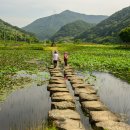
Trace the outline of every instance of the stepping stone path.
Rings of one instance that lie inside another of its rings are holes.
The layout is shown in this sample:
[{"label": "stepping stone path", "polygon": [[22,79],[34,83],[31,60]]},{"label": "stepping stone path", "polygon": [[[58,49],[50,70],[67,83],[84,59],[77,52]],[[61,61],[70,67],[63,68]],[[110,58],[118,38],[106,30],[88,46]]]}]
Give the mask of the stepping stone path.
[{"label": "stepping stone path", "polygon": [[[67,87],[67,85],[63,76],[63,72],[65,73],[64,74],[70,82],[75,94],[75,96],[79,96],[79,101],[81,105],[82,109],[89,117],[90,123],[91,123],[93,128],[97,130],[130,130],[130,125],[125,124],[124,122],[120,122],[120,117],[114,113],[109,110],[100,100],[100,99],[96,94],[96,92],[94,88],[89,84],[85,83],[83,79],[75,74],[74,69],[70,66],[64,67],[64,69],[58,68],[60,67],[54,68],[53,69],[53,65],[49,67],[50,74],[51,76],[49,84],[47,87],[51,94],[51,111],[49,111],[49,118],[56,127],[59,130],[85,130],[85,129],[81,121],[79,113],[76,110],[76,106],[74,100],[74,98],[70,93]],[[60,58],[60,63],[63,64],[63,59]]]},{"label": "stepping stone path", "polygon": [[[58,68],[59,69],[53,69],[52,65],[49,69],[51,77],[49,83],[48,87],[47,85],[47,90],[50,91],[51,99],[51,111],[49,111],[49,120],[51,120],[56,127],[60,130],[85,130],[84,126],[83,125],[80,120],[80,116],[78,112],[76,110],[76,106],[74,100],[74,98],[70,93],[67,87],[65,79],[63,77],[62,70]],[[68,68],[68,73],[73,73],[72,76],[74,76],[74,73],[72,69],[70,68]]]}]

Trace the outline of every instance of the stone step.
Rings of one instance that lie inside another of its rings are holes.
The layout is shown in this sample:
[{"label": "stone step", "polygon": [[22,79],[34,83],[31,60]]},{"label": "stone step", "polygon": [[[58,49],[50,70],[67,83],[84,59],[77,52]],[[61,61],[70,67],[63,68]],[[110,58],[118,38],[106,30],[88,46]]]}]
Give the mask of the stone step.
[{"label": "stone step", "polygon": [[50,80],[64,80],[64,78],[62,77],[51,77]]},{"label": "stone step", "polygon": [[63,77],[63,74],[61,73],[54,73],[50,75],[53,77]]},{"label": "stone step", "polygon": [[79,96],[79,100],[80,102],[87,101],[95,101],[99,100],[99,97],[97,95],[93,94],[80,93]]},{"label": "stone step", "polygon": [[83,88],[75,88],[74,93],[75,91],[75,96],[79,96],[80,93],[92,94],[96,94],[96,91],[87,87]]},{"label": "stone step", "polygon": [[74,102],[74,101],[73,97],[69,94],[68,95],[56,96],[58,97],[54,96],[56,97],[52,96],[51,99],[54,103],[55,102],[59,102],[63,101]]},{"label": "stone step", "polygon": [[50,79],[49,84],[65,84],[65,80],[57,79],[59,80],[51,80]]},{"label": "stone step", "polygon": [[76,111],[68,109],[64,110],[61,110],[56,109],[49,111],[49,119],[53,120],[51,121],[58,120],[62,120],[69,119],[80,120],[80,116]]},{"label": "stone step", "polygon": [[96,123],[96,129],[99,130],[130,130],[130,125],[127,124],[122,122],[117,122],[113,121],[109,120],[111,121],[107,121]]},{"label": "stone step", "polygon": [[78,120],[66,119],[64,120],[60,120],[54,121],[54,123],[59,130],[85,130],[85,129],[82,123],[80,123],[82,122]]},{"label": "stone step", "polygon": [[70,95],[70,93],[68,92],[55,92],[57,93],[53,93],[52,96],[53,97],[58,97],[66,95]]},{"label": "stone step", "polygon": [[70,91],[66,88],[50,88],[50,91],[51,95],[56,92],[68,92]]},{"label": "stone step", "polygon": [[71,80],[69,81],[77,79],[78,80],[82,80],[83,82],[83,79],[77,76],[72,76],[74,77],[70,77],[67,79]]},{"label": "stone step", "polygon": [[78,88],[85,88],[85,84],[79,84],[75,83],[77,84],[72,84],[72,87],[73,89]]},{"label": "stone step", "polygon": [[109,111],[91,111],[90,114],[90,121],[93,123],[101,122],[106,121],[111,121],[109,120],[114,121],[120,121],[119,117],[113,113]]},{"label": "stone step", "polygon": [[75,79],[76,80],[70,80],[70,82],[72,85],[75,84],[84,84],[84,81]]},{"label": "stone step", "polygon": [[83,101],[85,102],[81,102],[82,109],[87,113],[89,113],[91,111],[100,111],[109,110],[107,108],[102,102],[98,101]]},{"label": "stone step", "polygon": [[64,83],[62,84],[50,84],[47,86],[47,90],[50,90],[52,88],[66,88],[66,84]]},{"label": "stone step", "polygon": [[57,70],[53,69],[54,70],[50,70],[50,73],[61,73],[61,70]]},{"label": "stone step", "polygon": [[66,109],[70,109],[75,110],[75,104],[69,101],[62,101],[60,102],[52,102],[51,105],[51,109],[62,109],[60,110]]},{"label": "stone step", "polygon": [[69,78],[76,76],[72,74],[70,75],[67,74],[66,76]]},{"label": "stone step", "polygon": [[65,74],[69,73],[73,74],[74,72],[74,70],[70,69],[64,71]]}]

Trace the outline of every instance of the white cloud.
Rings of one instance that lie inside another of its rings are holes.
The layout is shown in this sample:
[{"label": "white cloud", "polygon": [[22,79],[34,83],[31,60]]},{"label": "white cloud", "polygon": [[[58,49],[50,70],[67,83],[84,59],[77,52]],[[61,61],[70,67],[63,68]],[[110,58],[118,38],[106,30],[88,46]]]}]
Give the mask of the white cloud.
[{"label": "white cloud", "polygon": [[68,9],[77,12],[88,14],[93,14],[110,15],[115,12],[121,9],[130,5],[130,0],[0,0],[0,17],[14,25],[21,26],[19,27],[26,25],[36,19],[42,17],[47,16],[52,14],[61,12],[62,11]]}]

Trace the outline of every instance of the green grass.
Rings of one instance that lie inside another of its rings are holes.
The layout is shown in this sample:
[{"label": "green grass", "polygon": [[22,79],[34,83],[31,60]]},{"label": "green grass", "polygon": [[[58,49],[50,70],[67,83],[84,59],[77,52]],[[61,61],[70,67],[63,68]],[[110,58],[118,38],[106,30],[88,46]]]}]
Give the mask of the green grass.
[{"label": "green grass", "polygon": [[118,77],[119,77],[124,80],[125,80],[130,83],[130,55],[129,46],[126,50],[125,47],[126,46],[114,45],[101,45],[91,44],[85,45],[81,44],[77,45],[72,44],[68,45],[68,44],[63,47],[62,45],[59,45],[59,50],[61,51],[62,55],[64,51],[68,51],[70,56],[69,57],[69,63],[74,67],[79,70],[97,71],[108,72],[113,74]]}]

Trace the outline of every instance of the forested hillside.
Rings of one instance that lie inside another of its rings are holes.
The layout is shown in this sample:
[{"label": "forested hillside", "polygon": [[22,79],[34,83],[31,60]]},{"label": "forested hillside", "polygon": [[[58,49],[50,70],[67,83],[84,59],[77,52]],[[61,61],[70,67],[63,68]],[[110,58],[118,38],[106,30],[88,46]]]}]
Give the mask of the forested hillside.
[{"label": "forested hillside", "polygon": [[77,36],[78,35],[82,33],[88,29],[89,29],[95,25],[93,24],[87,23],[81,20],[80,20],[67,24],[62,27],[61,28],[51,39],[54,39],[52,40],[58,41],[63,40],[61,41],[66,40],[70,40]]},{"label": "forested hillside", "polygon": [[30,41],[37,42],[38,41],[36,37],[32,34],[21,29],[15,26],[10,25],[9,23],[5,22],[4,21],[0,19],[0,40],[10,40],[17,41],[21,41],[32,42]]},{"label": "forested hillside", "polygon": [[97,15],[87,15],[74,12],[67,10],[63,12],[62,13],[53,15],[46,17],[38,19],[30,24],[24,27],[23,29],[30,32],[34,33],[40,40],[48,39],[52,37],[61,27],[69,23],[73,22],[77,20],[82,20],[89,23],[96,23],[96,24],[107,18],[109,16]]},{"label": "forested hillside", "polygon": [[130,27],[130,7],[129,7],[122,9],[123,10],[117,12],[112,15],[107,19],[98,24],[94,27],[89,30],[88,30],[79,36],[78,35],[77,39],[81,39],[85,41],[98,42],[98,43],[107,42],[119,42],[120,40],[119,35],[121,30],[127,27]]}]

